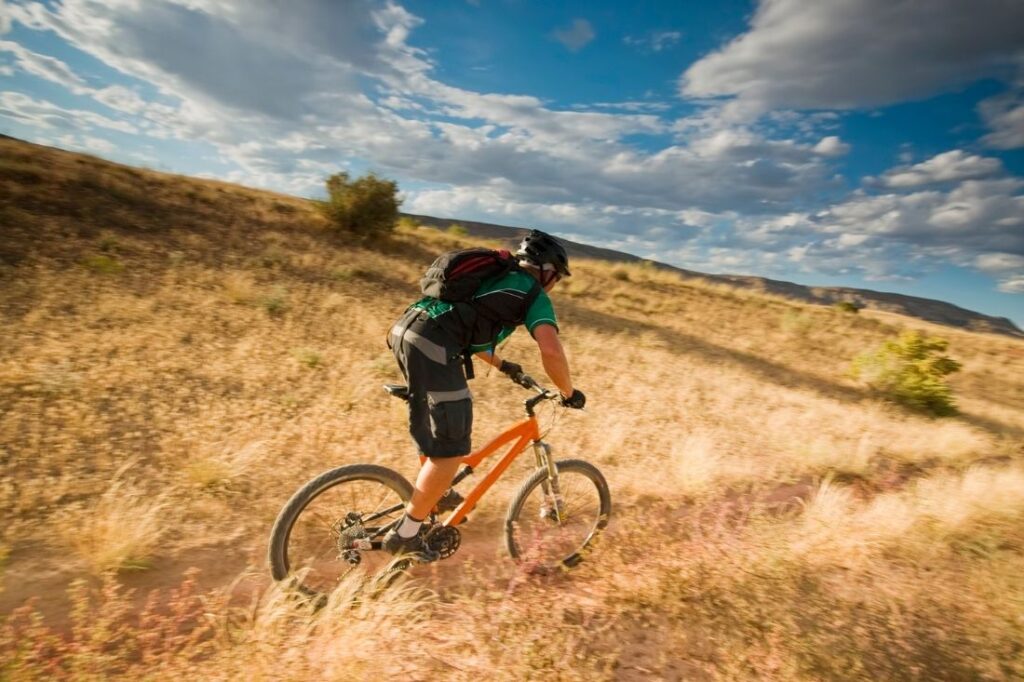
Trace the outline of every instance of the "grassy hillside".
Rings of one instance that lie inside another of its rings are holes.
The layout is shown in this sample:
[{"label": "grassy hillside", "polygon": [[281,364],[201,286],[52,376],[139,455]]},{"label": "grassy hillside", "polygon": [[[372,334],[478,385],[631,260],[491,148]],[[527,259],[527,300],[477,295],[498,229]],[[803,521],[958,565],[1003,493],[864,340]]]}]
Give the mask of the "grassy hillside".
[{"label": "grassy hillside", "polygon": [[[436,253],[465,241],[408,225],[386,242],[363,246],[331,233],[306,201],[225,184],[156,173],[0,138],[0,557],[0,678],[362,679],[389,673],[416,679],[923,679],[1020,679],[1024,666],[1024,342],[1010,338],[952,330],[882,313],[852,314],[688,282],[639,266],[582,261],[553,295],[577,384],[589,395],[588,412],[543,416],[556,452],[597,463],[613,487],[614,519],[601,547],[577,572],[542,579],[519,572],[499,547],[499,519],[529,463],[518,461],[474,513],[455,558],[416,570],[403,589],[353,607],[343,586],[331,606],[316,614],[297,609],[269,584],[264,558],[270,525],[289,494],[321,470],[348,463],[377,461],[413,478],[418,464],[405,429],[405,408],[379,388],[398,377],[383,334],[416,293],[416,279]],[[885,402],[847,376],[851,359],[908,327],[944,336],[964,369],[951,378],[961,414],[937,420]],[[519,417],[524,391],[483,370],[475,381],[477,443]],[[533,341],[518,331],[503,353],[542,377]]]}]

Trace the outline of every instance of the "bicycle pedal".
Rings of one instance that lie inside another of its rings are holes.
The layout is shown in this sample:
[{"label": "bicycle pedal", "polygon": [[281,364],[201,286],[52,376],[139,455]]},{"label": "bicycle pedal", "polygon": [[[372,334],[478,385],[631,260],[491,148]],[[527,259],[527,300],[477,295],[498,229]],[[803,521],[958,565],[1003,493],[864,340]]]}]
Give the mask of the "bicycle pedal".
[{"label": "bicycle pedal", "polygon": [[453,489],[448,489],[438,501],[436,507],[438,513],[442,513],[455,510],[464,501],[464,497],[459,493]]}]

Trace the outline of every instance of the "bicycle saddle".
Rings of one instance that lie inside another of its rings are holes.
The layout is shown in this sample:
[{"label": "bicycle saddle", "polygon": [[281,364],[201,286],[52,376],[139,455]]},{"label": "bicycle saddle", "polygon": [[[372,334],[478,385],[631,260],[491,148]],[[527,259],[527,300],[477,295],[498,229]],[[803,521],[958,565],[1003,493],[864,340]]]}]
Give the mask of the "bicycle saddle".
[{"label": "bicycle saddle", "polygon": [[385,384],[383,388],[388,393],[391,395],[407,401],[410,399],[409,390],[406,385],[389,384]]}]

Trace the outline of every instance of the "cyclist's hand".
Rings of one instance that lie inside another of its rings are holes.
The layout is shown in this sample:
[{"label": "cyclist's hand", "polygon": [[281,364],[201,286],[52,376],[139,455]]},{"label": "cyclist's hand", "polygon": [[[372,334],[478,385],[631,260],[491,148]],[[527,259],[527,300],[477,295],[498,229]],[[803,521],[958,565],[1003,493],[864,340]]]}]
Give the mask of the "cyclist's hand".
[{"label": "cyclist's hand", "polygon": [[586,396],[579,389],[574,389],[572,395],[567,397],[563,396],[561,398],[561,403],[563,406],[575,409],[581,409],[585,406],[586,400]]},{"label": "cyclist's hand", "polygon": [[507,375],[515,381],[517,376],[522,374],[523,370],[519,364],[513,363],[506,360],[502,360],[499,371]]},{"label": "cyclist's hand", "polygon": [[526,375],[520,365],[503,360],[499,370],[509,376],[512,381],[526,388],[532,388],[535,384],[534,380],[528,375]]}]

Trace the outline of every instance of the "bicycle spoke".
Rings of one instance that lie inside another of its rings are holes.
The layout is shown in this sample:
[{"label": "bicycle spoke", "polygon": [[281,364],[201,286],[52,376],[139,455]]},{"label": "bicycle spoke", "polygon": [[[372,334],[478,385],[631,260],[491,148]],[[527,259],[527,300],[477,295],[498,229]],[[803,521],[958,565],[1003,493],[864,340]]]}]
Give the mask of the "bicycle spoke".
[{"label": "bicycle spoke", "polygon": [[[350,558],[359,562],[359,570],[374,571],[385,565],[392,557],[381,551],[351,549],[355,540],[368,538],[368,532],[361,529],[375,516],[372,529],[388,525],[397,519],[405,505],[399,494],[379,481],[371,479],[344,480],[321,491],[311,500],[295,520],[290,533],[288,548],[289,560],[293,569],[304,568],[303,586],[313,591],[327,592],[355,567],[346,560]],[[354,523],[346,520],[347,514],[358,514],[360,520]]]},{"label": "bicycle spoke", "polygon": [[[581,462],[559,464],[558,484],[559,494],[546,494],[546,472],[539,473],[519,492],[510,512],[511,526],[508,530],[510,549],[513,554],[536,566],[573,565],[579,561],[579,553],[587,545],[603,522],[601,489],[596,481],[601,477],[591,466]],[[556,515],[556,499],[561,501]]]},{"label": "bicycle spoke", "polygon": [[312,514],[312,518],[316,520],[320,524],[327,530],[336,533],[336,521],[326,516],[322,513],[317,512]]}]

